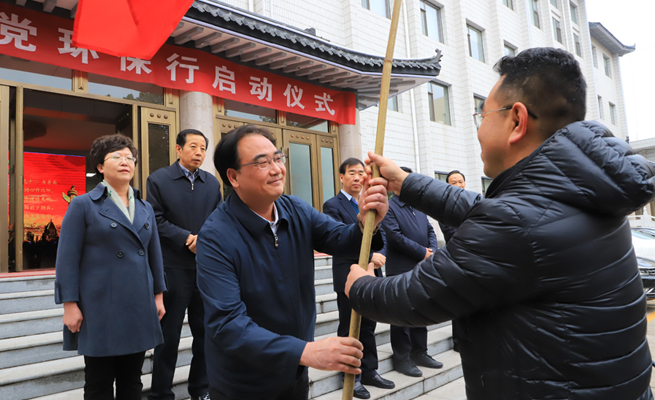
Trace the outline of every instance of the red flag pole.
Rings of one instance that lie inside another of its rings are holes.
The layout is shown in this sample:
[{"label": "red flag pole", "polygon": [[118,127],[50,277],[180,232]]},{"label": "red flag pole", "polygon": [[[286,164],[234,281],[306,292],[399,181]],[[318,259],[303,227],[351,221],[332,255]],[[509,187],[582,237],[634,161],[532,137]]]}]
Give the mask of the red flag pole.
[{"label": "red flag pole", "polygon": [[[393,10],[386,54],[384,60],[379,103],[375,153],[379,155],[383,154],[385,128],[386,128],[387,104],[388,102],[393,56],[400,13],[400,8],[402,0],[395,0]],[[366,214],[366,217],[358,265],[366,271],[367,270],[375,220],[376,210],[368,210]],[[353,374],[345,374],[342,400],[352,400],[353,396],[355,377]],[[352,309],[351,317],[349,337],[358,339],[360,334],[361,320],[361,316]],[[378,165],[372,164],[373,169],[372,172],[373,178],[380,177]]]}]

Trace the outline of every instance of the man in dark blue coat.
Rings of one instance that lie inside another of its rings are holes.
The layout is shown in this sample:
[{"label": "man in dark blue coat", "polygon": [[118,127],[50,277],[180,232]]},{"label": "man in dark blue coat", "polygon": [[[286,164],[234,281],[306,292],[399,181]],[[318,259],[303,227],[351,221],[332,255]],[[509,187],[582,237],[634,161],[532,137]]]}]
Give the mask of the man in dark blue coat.
[{"label": "man in dark blue coat", "polygon": [[208,383],[206,369],[204,345],[203,304],[196,283],[196,266],[195,259],[197,235],[206,219],[221,201],[220,184],[214,176],[200,169],[206,155],[207,139],[201,131],[187,128],[179,133],[176,140],[176,151],[179,159],[169,167],[158,169],[147,178],[147,200],[153,207],[157,222],[169,291],[164,294],[164,304],[167,312],[161,322],[165,342],[155,348],[153,366],[152,386],[149,400],[171,400],[175,398],[172,387],[181,333],[185,314],[188,308],[188,321],[193,337],[192,352],[193,356],[188,379],[188,391],[192,399],[208,399]]},{"label": "man in dark blue coat", "polygon": [[[274,144],[274,139],[267,129],[246,124],[230,132],[221,140],[215,151],[214,162],[225,184],[234,188],[234,192],[208,219],[199,234],[197,259],[198,283],[205,305],[206,344],[207,366],[212,400],[250,399],[307,400],[309,388],[307,367],[358,374],[362,351],[362,343],[352,338],[330,337],[313,343],[316,313],[314,282],[314,250],[349,257],[357,257],[363,232],[358,224],[344,225],[319,212],[297,197],[283,195],[286,175],[285,156]],[[388,206],[386,191],[383,187],[371,187],[360,198],[360,224],[368,209],[377,209],[376,224],[384,217]],[[382,249],[382,239],[379,233],[373,236],[372,248]]]},{"label": "man in dark blue coat", "polygon": [[[350,224],[357,223],[358,205],[357,201],[365,178],[364,162],[356,158],[347,158],[340,166],[339,170],[342,189],[338,194],[325,202],[323,206],[323,212],[339,222]],[[394,388],[395,384],[389,380],[383,378],[377,373],[378,361],[375,334],[376,322],[368,319],[362,318],[359,339],[364,347],[362,362],[362,375],[357,377],[354,389],[354,397],[366,399],[371,395],[363,385],[370,385],[386,389]],[[349,333],[351,314],[351,307],[348,299],[344,292],[345,283],[352,264],[358,263],[358,258],[347,258],[335,256],[332,265],[334,290],[337,294],[337,303],[339,315],[338,336],[347,337]],[[374,264],[376,276],[383,276],[379,268],[383,266],[386,260],[384,247],[380,252],[372,252],[370,261]],[[381,232],[384,239],[384,231]]]},{"label": "man in dark blue coat", "polygon": [[[386,271],[388,277],[401,274],[411,270],[420,262],[436,252],[438,247],[436,235],[425,214],[400,201],[398,196],[393,196],[389,203],[389,210],[382,224],[384,230],[387,235],[387,260]],[[416,377],[422,376],[422,372],[416,365],[430,368],[440,368],[444,365],[427,354],[427,328],[423,327],[408,328],[391,324],[391,344],[393,352],[394,369],[403,374]],[[407,167],[400,167],[405,171],[410,173],[413,171]]]}]

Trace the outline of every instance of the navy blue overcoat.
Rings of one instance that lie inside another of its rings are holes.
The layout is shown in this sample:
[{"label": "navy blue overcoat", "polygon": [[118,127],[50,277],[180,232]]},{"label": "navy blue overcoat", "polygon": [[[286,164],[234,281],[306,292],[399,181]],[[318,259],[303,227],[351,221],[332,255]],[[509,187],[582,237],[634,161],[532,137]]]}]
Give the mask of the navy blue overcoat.
[{"label": "navy blue overcoat", "polygon": [[160,245],[154,213],[151,205],[141,199],[139,191],[135,189],[135,213],[133,224],[108,196],[106,187],[100,184],[90,192],[72,200],[63,220],[56,263],[55,303],[76,301],[84,317],[79,333],[73,334],[64,326],[64,350],[76,350],[82,355],[98,357],[132,354],[150,349],[163,342],[154,295],[166,290]]}]

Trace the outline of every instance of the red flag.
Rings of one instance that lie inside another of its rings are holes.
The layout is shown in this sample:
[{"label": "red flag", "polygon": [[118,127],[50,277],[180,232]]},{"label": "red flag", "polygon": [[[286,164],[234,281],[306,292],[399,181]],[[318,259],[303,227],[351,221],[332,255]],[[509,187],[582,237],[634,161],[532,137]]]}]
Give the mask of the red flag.
[{"label": "red flag", "polygon": [[194,0],[79,0],[74,24],[73,43],[76,47],[99,51],[108,55],[133,57],[147,60],[151,59],[174,30]]}]

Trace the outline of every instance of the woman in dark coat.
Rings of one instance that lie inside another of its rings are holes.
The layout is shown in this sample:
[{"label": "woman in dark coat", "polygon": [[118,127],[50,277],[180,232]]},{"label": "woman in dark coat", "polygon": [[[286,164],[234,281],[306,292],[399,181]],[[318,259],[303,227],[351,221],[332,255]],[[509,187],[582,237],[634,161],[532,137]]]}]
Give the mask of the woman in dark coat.
[{"label": "woman in dark coat", "polygon": [[55,302],[64,305],[64,350],[77,350],[85,358],[85,376],[84,399],[113,399],[113,385],[116,381],[116,399],[141,399],[141,371],[146,351],[163,342],[159,321],[164,314],[163,293],[166,289],[160,245],[153,209],[129,183],[133,177],[136,163],[136,149],[128,137],[119,134],[100,137],[93,142],[90,159],[105,179],[91,192],[73,199],[63,220],[56,263]]}]

